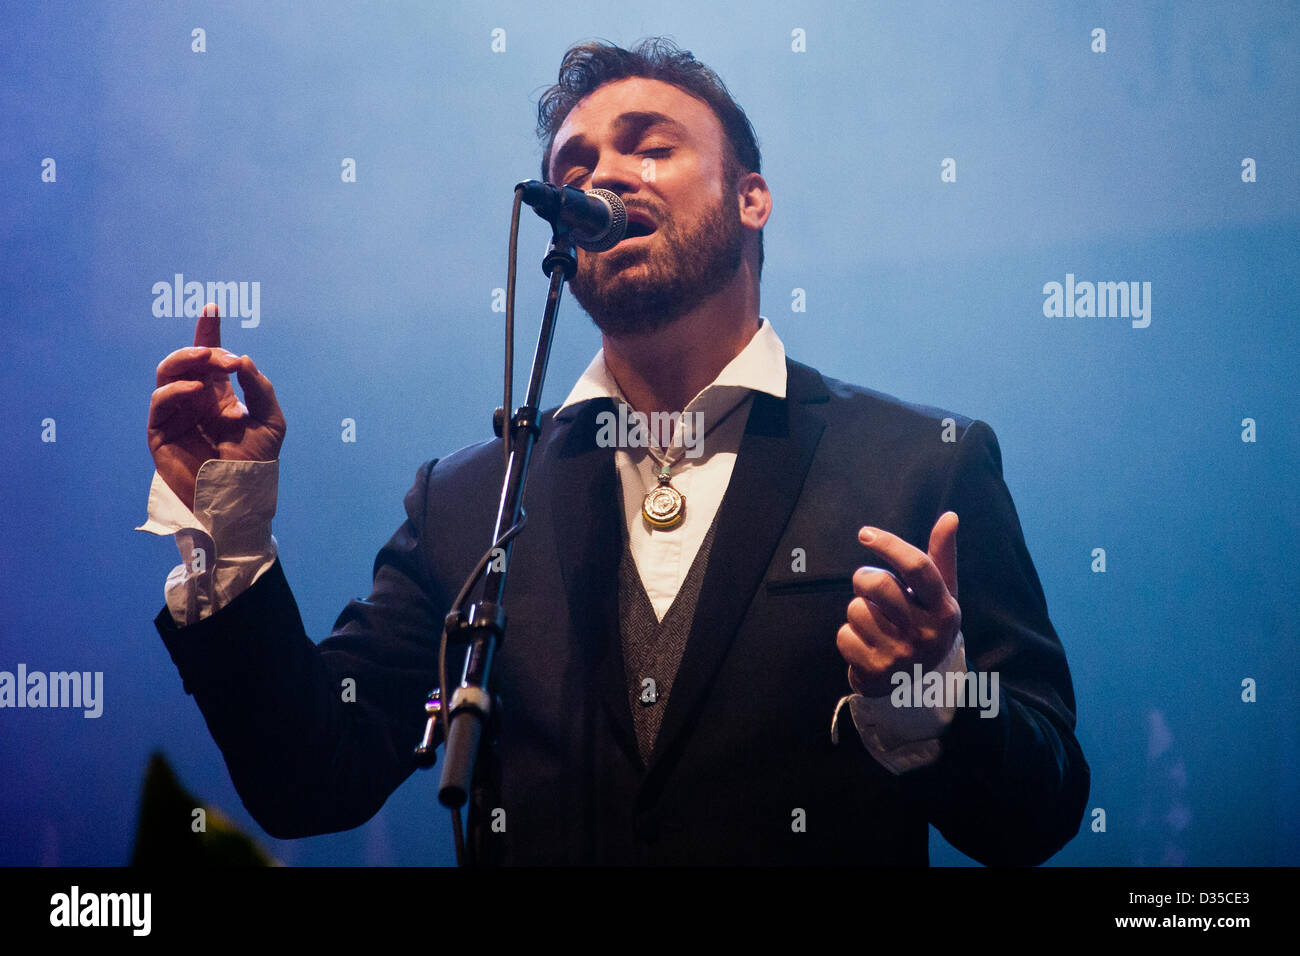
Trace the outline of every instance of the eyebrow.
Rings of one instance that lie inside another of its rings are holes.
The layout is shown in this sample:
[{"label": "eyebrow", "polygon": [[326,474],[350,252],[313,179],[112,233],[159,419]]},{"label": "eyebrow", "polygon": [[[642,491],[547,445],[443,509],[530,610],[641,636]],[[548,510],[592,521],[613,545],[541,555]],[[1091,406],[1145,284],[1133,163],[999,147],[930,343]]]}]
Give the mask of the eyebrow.
[{"label": "eyebrow", "polygon": [[[655,111],[630,111],[620,114],[614,121],[615,137],[624,136],[632,132],[642,132],[657,126],[666,127],[669,131],[679,134],[685,134],[686,128],[668,115]],[[574,154],[589,146],[589,141],[580,133],[566,140],[558,151],[553,154],[550,161],[551,171],[563,170],[563,163],[570,162]]]}]

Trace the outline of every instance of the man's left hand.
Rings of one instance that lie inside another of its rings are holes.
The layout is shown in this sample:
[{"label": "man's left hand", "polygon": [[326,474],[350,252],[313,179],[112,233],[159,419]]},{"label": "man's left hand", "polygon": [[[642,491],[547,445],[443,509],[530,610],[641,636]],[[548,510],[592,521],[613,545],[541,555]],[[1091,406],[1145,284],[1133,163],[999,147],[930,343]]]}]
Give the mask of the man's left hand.
[{"label": "man's left hand", "polygon": [[859,530],[859,541],[899,571],[898,576],[880,567],[863,566],[852,576],[856,596],[847,608],[847,621],[837,633],[837,648],[849,665],[848,680],[853,692],[878,698],[891,692],[891,676],[898,671],[910,672],[916,662],[926,671],[932,670],[948,653],[961,627],[961,612],[957,601],[956,538],[959,517],[951,510],[940,516],[932,529],[927,554],[892,533],[868,526]]}]

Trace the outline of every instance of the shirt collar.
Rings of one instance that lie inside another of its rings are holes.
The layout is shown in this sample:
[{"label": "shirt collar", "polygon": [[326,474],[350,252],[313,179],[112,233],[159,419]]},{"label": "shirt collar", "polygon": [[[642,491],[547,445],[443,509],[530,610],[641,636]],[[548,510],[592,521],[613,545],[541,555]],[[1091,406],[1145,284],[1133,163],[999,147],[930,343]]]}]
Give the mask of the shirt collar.
[{"label": "shirt collar", "polygon": [[[751,391],[760,391],[781,399],[786,397],[787,372],[784,346],[767,318],[760,316],[761,325],[744,349],[729,362],[714,380],[692,399],[683,411],[694,411],[706,402],[715,407],[718,400],[733,396],[737,403]],[[588,400],[609,398],[617,402],[627,402],[606,364],[603,347],[598,352],[557,411]]]}]

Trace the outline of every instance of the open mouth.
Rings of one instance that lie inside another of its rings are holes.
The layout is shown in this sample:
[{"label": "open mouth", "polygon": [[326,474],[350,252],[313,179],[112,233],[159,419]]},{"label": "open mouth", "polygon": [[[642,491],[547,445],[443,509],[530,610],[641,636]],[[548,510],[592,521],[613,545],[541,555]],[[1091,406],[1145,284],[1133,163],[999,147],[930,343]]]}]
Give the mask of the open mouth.
[{"label": "open mouth", "polygon": [[644,237],[656,231],[656,226],[648,214],[639,210],[629,210],[626,230],[624,238],[629,239]]}]

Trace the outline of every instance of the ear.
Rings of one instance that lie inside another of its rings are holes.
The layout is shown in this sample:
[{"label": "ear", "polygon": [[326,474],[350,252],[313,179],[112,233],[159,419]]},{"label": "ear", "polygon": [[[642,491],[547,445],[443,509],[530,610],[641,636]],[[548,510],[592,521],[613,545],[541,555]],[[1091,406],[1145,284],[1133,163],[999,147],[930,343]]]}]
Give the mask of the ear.
[{"label": "ear", "polygon": [[756,232],[763,228],[771,214],[772,202],[770,191],[764,179],[759,173],[750,171],[741,175],[737,182],[736,191],[740,217],[742,224]]}]

